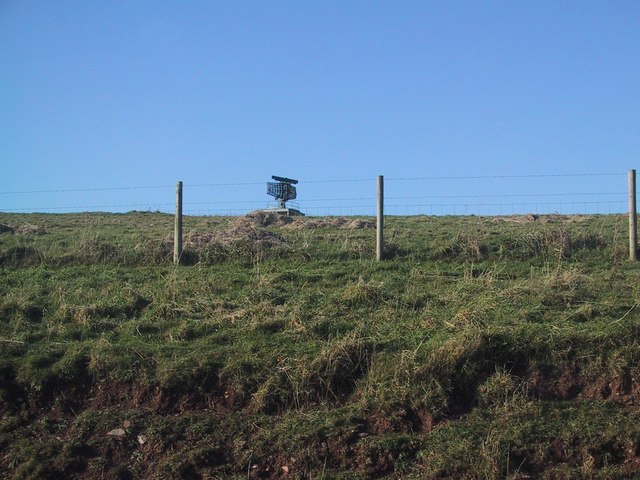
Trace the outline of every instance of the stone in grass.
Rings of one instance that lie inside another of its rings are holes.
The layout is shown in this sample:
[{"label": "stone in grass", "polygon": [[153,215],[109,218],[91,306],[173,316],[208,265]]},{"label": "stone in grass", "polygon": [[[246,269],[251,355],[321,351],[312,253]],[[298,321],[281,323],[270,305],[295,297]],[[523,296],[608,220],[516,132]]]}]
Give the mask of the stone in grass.
[{"label": "stone in grass", "polygon": [[123,440],[126,436],[126,431],[122,428],[117,428],[108,432],[107,435],[108,436],[115,439],[119,440]]}]

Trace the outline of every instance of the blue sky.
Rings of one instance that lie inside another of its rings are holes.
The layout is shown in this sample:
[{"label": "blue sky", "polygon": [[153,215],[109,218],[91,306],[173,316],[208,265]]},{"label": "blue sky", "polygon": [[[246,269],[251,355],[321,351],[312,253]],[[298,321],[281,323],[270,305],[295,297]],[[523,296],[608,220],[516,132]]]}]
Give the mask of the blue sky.
[{"label": "blue sky", "polygon": [[[580,211],[624,211],[627,169],[636,167],[640,153],[640,3],[636,1],[399,1],[76,1],[0,1],[0,210],[130,205],[170,211],[175,181],[185,181],[185,209],[209,211],[251,209],[269,201],[263,184],[274,174],[309,180],[372,179],[367,182],[300,183],[299,203],[311,213],[365,213],[374,209],[375,175],[385,175],[389,197],[424,197],[389,200],[388,205],[422,205],[418,207],[396,207],[396,213],[454,213],[434,204],[460,205],[455,213],[509,213],[507,206],[482,211],[478,204],[524,203],[514,211],[560,211],[565,208]],[[395,181],[391,178],[555,174],[566,173],[621,173],[615,176]],[[16,194],[3,192],[164,185],[169,188]],[[252,185],[195,187],[191,185],[252,182]],[[567,196],[560,193],[611,193],[615,196]],[[120,212],[138,207],[103,208]],[[532,197],[498,197],[528,194]]]}]

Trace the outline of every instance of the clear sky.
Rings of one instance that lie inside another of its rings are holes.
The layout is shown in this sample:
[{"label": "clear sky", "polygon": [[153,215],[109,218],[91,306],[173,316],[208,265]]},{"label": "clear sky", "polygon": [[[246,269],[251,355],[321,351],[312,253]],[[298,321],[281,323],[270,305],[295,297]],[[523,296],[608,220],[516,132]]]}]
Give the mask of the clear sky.
[{"label": "clear sky", "polygon": [[[186,210],[250,209],[254,204],[217,204],[205,202],[268,201],[263,184],[274,174],[309,180],[373,179],[369,182],[300,183],[299,200],[302,207],[343,206],[333,213],[352,213],[347,207],[361,204],[372,210],[376,202],[355,200],[325,201],[330,198],[375,197],[375,175],[385,175],[387,195],[396,197],[542,194],[523,201],[549,203],[564,200],[546,194],[626,192],[625,172],[640,165],[640,2],[634,1],[196,1],[129,0],[88,1],[0,0],[0,192],[135,186],[169,186],[184,180]],[[0,195],[0,210],[130,204],[171,211],[173,189],[154,189]],[[477,176],[566,173],[621,173],[617,176],[540,178],[396,181],[391,178],[447,176]],[[398,198],[396,205],[520,202],[519,197],[467,199]],[[590,196],[588,200],[621,201],[601,211],[623,211],[625,197]],[[254,185],[188,188],[191,184],[258,182]],[[585,204],[577,210],[599,209]],[[416,213],[408,207],[396,213]]]}]

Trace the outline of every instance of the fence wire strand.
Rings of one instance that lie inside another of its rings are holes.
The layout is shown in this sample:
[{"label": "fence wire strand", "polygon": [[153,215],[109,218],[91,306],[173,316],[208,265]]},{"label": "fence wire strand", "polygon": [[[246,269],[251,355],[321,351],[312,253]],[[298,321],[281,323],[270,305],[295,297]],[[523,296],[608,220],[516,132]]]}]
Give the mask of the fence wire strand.
[{"label": "fence wire strand", "polygon": [[[522,207],[548,207],[555,206],[559,208],[570,205],[589,205],[624,205],[623,200],[612,200],[618,197],[626,196],[628,192],[613,191],[603,192],[544,192],[522,193],[403,195],[389,195],[385,197],[386,209],[413,209],[413,214],[422,214],[420,210],[453,208],[478,209],[494,207],[518,209]],[[375,214],[376,196],[354,196],[301,199],[296,207],[315,212],[342,210],[358,210]],[[576,173],[497,175],[439,176],[407,177],[385,177],[387,182],[455,180],[522,179],[533,178],[608,177],[627,175],[625,173]],[[0,211],[13,212],[83,211],[113,209],[171,210],[175,204],[167,202],[112,203],[84,205],[28,207],[4,209],[0,207]],[[231,200],[192,201],[183,203],[186,212],[211,212],[215,211],[236,212],[248,212],[251,206],[267,208],[272,204],[266,200]],[[142,190],[161,189],[174,189],[176,185],[149,185],[143,186],[44,189],[0,192],[6,198],[11,195],[24,195]],[[265,182],[253,182],[184,183],[184,188],[214,188],[264,185]],[[375,177],[366,178],[311,180],[300,180],[299,184],[317,184],[369,182],[375,182]],[[189,206],[237,205],[245,208],[190,209]],[[510,198],[523,200],[518,202],[482,202],[483,199],[510,199]],[[467,203],[455,202],[433,203],[428,200],[469,200]],[[536,199],[570,199],[572,196],[577,201],[540,201]],[[580,199],[580,197],[591,197],[596,199]],[[398,201],[410,201],[407,203],[392,203]],[[336,202],[347,202],[344,204],[336,204]]]}]

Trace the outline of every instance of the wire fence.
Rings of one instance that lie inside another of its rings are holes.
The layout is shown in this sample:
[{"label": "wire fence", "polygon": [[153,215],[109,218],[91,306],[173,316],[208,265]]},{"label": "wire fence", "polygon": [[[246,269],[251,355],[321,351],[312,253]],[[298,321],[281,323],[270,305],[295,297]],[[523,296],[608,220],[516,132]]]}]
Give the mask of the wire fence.
[{"label": "wire fence", "polygon": [[[150,261],[166,261],[170,244],[173,249],[173,263],[183,263],[182,241],[188,245],[191,261],[214,261],[210,256],[230,248],[228,242],[237,240],[244,246],[256,244],[256,252],[285,240],[268,236],[273,232],[253,230],[259,217],[259,226],[281,226],[305,248],[306,256],[336,248],[338,258],[377,258],[425,251],[420,245],[430,244],[431,258],[465,255],[472,259],[484,258],[482,251],[505,251],[522,243],[518,236],[503,245],[493,245],[487,224],[508,221],[514,224],[535,220],[541,215],[552,214],[521,231],[543,230],[559,220],[554,214],[584,216],[566,219],[581,221],[572,240],[561,232],[551,232],[548,237],[525,238],[526,247],[534,252],[547,247],[563,255],[578,245],[613,245],[624,255],[624,243],[629,239],[629,258],[637,260],[638,249],[634,210],[629,215],[628,228],[621,213],[628,213],[635,200],[635,174],[633,170],[625,173],[601,173],[411,177],[365,178],[299,181],[297,198],[286,206],[301,211],[307,218],[297,220],[270,216],[268,224],[261,215],[222,219],[209,218],[215,216],[237,217],[255,211],[281,207],[281,201],[271,202],[265,191],[266,182],[182,183],[175,185],[120,186],[87,188],[45,188],[29,190],[0,191],[0,231],[36,233],[51,228],[59,232],[79,228],[79,236],[88,240],[74,249],[60,246],[60,259],[70,250],[82,252],[89,248],[91,253],[109,257],[122,250],[127,261],[143,261],[150,252],[158,253]],[[123,230],[134,236],[141,231],[153,241],[149,244],[140,243],[140,238],[130,238],[135,252],[122,239],[112,238],[114,245],[99,243]],[[75,216],[59,223],[55,216],[19,218],[1,214],[69,213]],[[384,216],[395,216],[388,237],[384,232],[382,216],[378,216],[379,202],[384,203]],[[139,217],[117,215],[125,212],[160,212],[168,215]],[[433,220],[427,217],[459,216],[461,221]],[[183,231],[181,215],[169,216],[178,210],[186,217]],[[445,245],[437,244],[443,237],[451,237]],[[432,235],[435,223],[441,231]],[[464,240],[475,231],[477,238]],[[181,199],[180,208],[176,206],[176,195]],[[487,222],[485,217],[503,217]],[[328,236],[325,228],[335,229]],[[211,243],[218,246],[212,249],[206,246]],[[378,196],[383,189],[384,198]]]},{"label": "wire fence", "polygon": [[[625,180],[627,173],[599,173],[491,175],[392,177],[385,178],[385,215],[480,215],[485,216],[552,213],[573,214],[610,214],[627,212],[628,193]],[[13,213],[43,213],[148,211],[170,213],[175,210],[174,193],[175,185],[143,185],[139,186],[112,186],[89,188],[48,188],[0,192],[0,212]],[[376,177],[366,178],[314,180],[300,180],[298,190],[298,199],[287,204],[311,216],[372,216],[376,214]],[[275,206],[263,191],[266,182],[185,183],[183,209],[185,215],[203,216],[210,215],[242,215],[250,212]],[[591,192],[586,186],[595,186]]]}]

